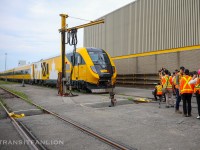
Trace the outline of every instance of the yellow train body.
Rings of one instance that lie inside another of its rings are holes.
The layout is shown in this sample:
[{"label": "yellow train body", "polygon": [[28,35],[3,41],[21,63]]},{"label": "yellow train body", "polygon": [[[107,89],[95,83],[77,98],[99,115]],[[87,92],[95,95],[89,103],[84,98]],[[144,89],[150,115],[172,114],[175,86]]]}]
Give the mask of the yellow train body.
[{"label": "yellow train body", "polygon": [[[117,72],[116,72],[115,65],[110,56],[104,50],[95,48],[77,48],[75,57],[73,57],[73,53],[68,53],[65,58],[66,66],[66,80],[70,80],[70,75],[72,71],[71,79],[72,85],[78,89],[88,89],[92,91],[94,89],[105,89],[109,88],[108,82],[112,80],[112,85],[115,85]],[[47,59],[41,60],[32,64],[11,69],[4,72],[0,73],[0,78],[16,80],[20,81],[24,79],[27,82],[34,84],[34,83],[43,84],[56,84],[59,72],[61,72],[61,56],[58,56]],[[72,66],[73,60],[75,64],[73,68]]]}]

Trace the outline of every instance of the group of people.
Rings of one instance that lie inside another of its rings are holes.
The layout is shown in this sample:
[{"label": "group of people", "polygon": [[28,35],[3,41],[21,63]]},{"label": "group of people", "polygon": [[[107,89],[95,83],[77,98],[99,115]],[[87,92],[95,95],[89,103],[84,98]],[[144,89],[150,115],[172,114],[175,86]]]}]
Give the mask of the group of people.
[{"label": "group of people", "polygon": [[188,117],[192,116],[191,115],[191,109],[192,111],[191,103],[192,95],[195,94],[196,96],[197,103],[198,109],[198,114],[197,119],[200,119],[200,69],[197,71],[191,72],[187,69],[185,69],[182,65],[179,70],[175,70],[172,75],[167,69],[163,68],[159,71],[160,83],[159,83],[155,86],[154,95],[156,101],[158,96],[160,101],[159,104],[161,103],[163,96],[166,102],[166,108],[173,107],[175,107],[175,112],[181,114],[182,114],[179,107],[181,100],[183,101],[183,116]]}]

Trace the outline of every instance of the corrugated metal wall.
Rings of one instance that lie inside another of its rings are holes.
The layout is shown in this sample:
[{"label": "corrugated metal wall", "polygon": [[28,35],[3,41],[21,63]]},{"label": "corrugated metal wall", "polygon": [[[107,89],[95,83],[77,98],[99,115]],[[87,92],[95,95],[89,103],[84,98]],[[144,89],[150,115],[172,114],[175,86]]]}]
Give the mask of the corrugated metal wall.
[{"label": "corrugated metal wall", "polygon": [[[105,19],[105,23],[103,24],[85,28],[84,31],[84,46],[89,47],[97,47],[105,49],[112,57],[117,56],[133,54],[146,52],[191,46],[196,45],[200,45],[200,0],[138,0],[134,2],[104,16],[99,19]],[[147,68],[145,69],[142,65],[140,68],[140,63],[149,63],[149,60],[153,60],[150,65],[155,65],[156,61],[160,59],[161,56],[149,56],[142,58],[138,58],[138,68],[134,69],[136,73],[140,73],[144,69],[148,72],[156,71],[157,67]],[[169,57],[171,59],[176,59],[168,66],[175,65],[180,65],[184,62],[178,60],[179,58],[172,55],[177,55],[176,53],[174,54],[164,55],[163,58]],[[117,66],[119,71],[119,66],[130,64],[132,61],[132,59],[128,60],[116,60]],[[189,52],[184,52],[183,54],[188,53],[188,55],[194,51]],[[127,71],[124,73],[128,73],[131,71]]]},{"label": "corrugated metal wall", "polygon": [[176,69],[179,69],[180,66],[184,66],[184,67],[189,69],[190,71],[194,71],[200,68],[200,48],[199,50],[187,51],[183,52],[173,53],[164,54],[156,55],[141,57],[125,59],[114,60],[115,63],[117,67],[117,73],[120,74],[127,74],[146,73],[156,73],[160,68],[164,67],[168,69],[172,72]]}]

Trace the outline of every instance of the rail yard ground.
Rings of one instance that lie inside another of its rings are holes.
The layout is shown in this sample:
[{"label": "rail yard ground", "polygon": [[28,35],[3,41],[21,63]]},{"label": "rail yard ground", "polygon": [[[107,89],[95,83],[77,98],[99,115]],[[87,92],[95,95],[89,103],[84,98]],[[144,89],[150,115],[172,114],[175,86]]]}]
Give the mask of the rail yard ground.
[{"label": "rail yard ground", "polygon": [[[1,85],[8,88],[25,93],[34,102],[64,117],[70,118],[75,121],[80,123],[104,135],[131,147],[136,149],[143,150],[198,150],[200,146],[200,121],[196,119],[197,114],[196,101],[194,96],[192,100],[192,117],[184,117],[180,114],[175,114],[174,108],[165,108],[165,103],[162,104],[161,108],[158,108],[158,103],[154,101],[147,103],[136,103],[132,101],[139,98],[145,98],[152,99],[153,97],[150,90],[131,88],[116,87],[115,92],[117,101],[117,106],[113,107],[107,107],[110,103],[109,94],[89,94],[77,92],[78,96],[74,97],[63,97],[57,96],[57,90],[53,88],[27,85],[21,88],[21,84],[4,84],[1,81]],[[114,149],[111,147],[101,142],[94,138],[84,134],[80,131],[47,114],[37,113],[33,111],[36,108],[27,107],[26,104],[15,99],[8,99],[4,101],[10,109],[17,111],[26,112],[24,108],[32,111],[32,115],[18,119],[28,127],[38,139],[46,142],[45,146],[49,149],[92,149]],[[14,129],[9,121],[3,117],[0,120],[0,140],[15,140],[20,139],[18,133]],[[0,146],[3,149],[13,148],[14,149],[28,149],[24,146],[3,144],[1,141]]]}]

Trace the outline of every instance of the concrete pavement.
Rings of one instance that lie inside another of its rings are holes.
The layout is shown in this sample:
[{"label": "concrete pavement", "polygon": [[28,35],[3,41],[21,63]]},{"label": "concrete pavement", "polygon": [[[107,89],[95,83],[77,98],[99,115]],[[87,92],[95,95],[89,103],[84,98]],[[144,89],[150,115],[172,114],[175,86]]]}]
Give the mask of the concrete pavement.
[{"label": "concrete pavement", "polygon": [[[27,85],[25,88],[18,85],[6,85],[12,88],[27,93],[33,101],[65,117],[68,117],[89,127],[105,135],[130,146],[142,150],[153,150],[157,149],[164,150],[168,149],[175,150],[198,150],[200,146],[199,139],[200,141],[200,120],[196,120],[197,111],[194,107],[192,111],[193,117],[183,117],[182,115],[174,113],[174,108],[165,108],[163,103],[161,108],[159,109],[157,103],[141,103],[137,104],[132,102],[122,105],[118,105],[115,107],[109,107],[104,104],[110,102],[108,94],[87,94],[79,93],[79,96],[75,97],[62,97],[56,96],[56,90],[44,87],[32,86]],[[128,97],[153,97],[150,90],[116,87],[117,101],[125,101],[121,103],[126,103]],[[62,132],[65,128],[58,127],[53,124],[51,127],[53,131],[48,134],[48,130],[40,131],[43,137],[50,136],[55,134],[56,136],[51,138],[56,138],[63,137]],[[43,128],[33,122],[40,122],[51,119],[45,119],[41,116],[32,122],[27,117],[21,120],[28,126],[32,128],[35,133],[38,128]],[[102,107],[91,107],[91,105],[98,105],[102,103]],[[193,100],[193,106],[197,105],[194,98]],[[57,134],[58,128],[60,128],[59,134]],[[30,116],[33,118],[36,116]]]}]

